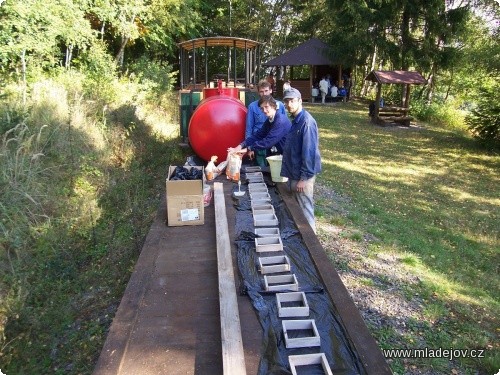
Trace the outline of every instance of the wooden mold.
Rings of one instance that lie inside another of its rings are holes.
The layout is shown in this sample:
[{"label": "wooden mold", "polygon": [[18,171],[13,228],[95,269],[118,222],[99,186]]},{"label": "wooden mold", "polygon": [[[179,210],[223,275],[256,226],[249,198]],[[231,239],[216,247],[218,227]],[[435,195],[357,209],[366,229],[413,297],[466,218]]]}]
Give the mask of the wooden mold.
[{"label": "wooden mold", "polygon": [[264,282],[266,291],[298,291],[298,283],[295,274],[291,274],[289,275],[264,275]]},{"label": "wooden mold", "polygon": [[261,171],[261,167],[259,166],[247,166],[245,169],[245,171],[246,173],[259,172]]},{"label": "wooden mold", "polygon": [[269,199],[254,199],[249,203],[251,203],[251,207],[263,205],[270,204],[271,200]]},{"label": "wooden mold", "polygon": [[252,210],[252,212],[255,216],[255,211],[272,211],[270,212],[264,212],[267,213],[273,213],[275,212],[274,207],[273,205],[269,203],[264,203],[266,204],[261,204],[257,205],[257,204],[251,206]]},{"label": "wooden mold", "polygon": [[300,317],[309,316],[309,306],[304,292],[290,292],[288,293],[277,293],[276,297],[278,309],[278,314],[280,318],[289,317]]},{"label": "wooden mold", "polygon": [[274,214],[258,214],[253,216],[254,222],[254,226],[256,227],[260,227],[277,226],[279,222],[277,216]]},{"label": "wooden mold", "polygon": [[295,355],[291,355],[288,357],[291,371],[293,375],[298,375],[297,368],[299,367],[320,365],[322,368],[325,375],[333,375],[333,374],[324,353],[312,353],[314,354]]},{"label": "wooden mold", "polygon": [[262,183],[264,182],[264,178],[262,172],[253,172],[249,173],[246,173],[246,179],[251,183]]},{"label": "wooden mold", "polygon": [[270,227],[272,228],[255,228],[254,231],[255,235],[262,237],[269,237],[269,236],[273,237],[280,236],[280,232],[279,228],[274,228]]},{"label": "wooden mold", "polygon": [[259,215],[270,214],[275,214],[274,208],[270,209],[271,208],[265,209],[258,209],[252,208],[252,212],[253,216]]},{"label": "wooden mold", "polygon": [[269,192],[267,187],[262,187],[250,188],[251,184],[249,184],[248,187],[249,192],[251,193],[255,193],[260,192],[267,193]]},{"label": "wooden mold", "polygon": [[320,346],[320,337],[314,319],[308,319],[306,320],[283,320],[282,324],[285,341],[285,345],[287,349],[294,348]]},{"label": "wooden mold", "polygon": [[269,193],[267,192],[250,192],[250,197],[252,200],[256,199],[261,200],[265,199],[271,201],[271,197]]},{"label": "wooden mold", "polygon": [[267,237],[260,237],[255,238],[256,251],[259,252],[264,252],[283,251],[283,244],[280,236],[277,236],[273,237],[269,236]]},{"label": "wooden mold", "polygon": [[266,184],[267,183],[249,183],[248,186],[248,190],[251,192],[257,192],[261,191],[268,192],[268,188]]},{"label": "wooden mold", "polygon": [[250,183],[264,183],[264,178],[262,177],[251,177],[246,180]]},{"label": "wooden mold", "polygon": [[290,271],[290,259],[285,255],[280,256],[259,257],[259,269],[262,274],[277,273],[282,272],[286,272]]},{"label": "wooden mold", "polygon": [[248,171],[248,167],[246,170],[247,171],[246,176],[246,178],[252,178],[259,177],[263,177],[263,173],[261,171],[251,172]]}]

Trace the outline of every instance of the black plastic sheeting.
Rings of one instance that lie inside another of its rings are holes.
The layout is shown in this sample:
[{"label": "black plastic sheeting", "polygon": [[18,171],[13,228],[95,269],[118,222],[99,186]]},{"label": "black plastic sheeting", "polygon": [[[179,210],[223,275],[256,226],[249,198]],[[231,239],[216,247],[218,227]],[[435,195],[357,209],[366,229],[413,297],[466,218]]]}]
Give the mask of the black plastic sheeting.
[{"label": "black plastic sheeting", "polygon": [[[356,375],[365,373],[358,356],[351,345],[330,298],[325,291],[306,246],[273,182],[266,181],[279,224],[280,233],[285,251],[256,253],[254,227],[249,194],[244,183],[240,189],[248,192],[243,197],[237,198],[233,196],[236,213],[235,226],[238,268],[240,272],[240,292],[249,295],[263,330],[263,337],[258,375],[266,375],[291,374],[288,358],[289,355],[316,353],[324,353],[334,374]],[[274,255],[288,255],[291,265],[291,273],[295,274],[298,281],[299,291],[305,292],[310,309],[310,317],[286,318],[279,318],[275,292],[265,292],[264,279],[258,270],[258,257]],[[282,327],[282,319],[314,319],[320,335],[321,347],[316,347],[286,349]],[[300,374],[306,375],[325,374],[321,366],[300,366]]]}]

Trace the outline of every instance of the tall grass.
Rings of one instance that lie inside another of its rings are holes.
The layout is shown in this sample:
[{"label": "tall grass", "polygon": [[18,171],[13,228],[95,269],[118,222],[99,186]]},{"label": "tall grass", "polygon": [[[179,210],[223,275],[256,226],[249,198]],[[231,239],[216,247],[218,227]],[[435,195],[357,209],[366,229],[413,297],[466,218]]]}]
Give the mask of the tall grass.
[{"label": "tall grass", "polygon": [[467,132],[467,128],[465,121],[466,112],[460,109],[456,102],[450,100],[445,102],[441,101],[435,101],[431,104],[428,104],[423,100],[416,99],[411,102],[411,114],[420,120],[438,127],[443,127],[466,134]]},{"label": "tall grass", "polygon": [[[164,108],[159,108],[141,101],[143,88],[138,81],[114,80],[102,97],[95,91],[90,99],[86,94],[88,77],[76,72],[67,72],[50,80],[40,81],[32,86],[28,107],[16,111],[12,108],[21,108],[15,101],[4,104],[1,114],[3,132],[0,147],[0,270],[0,368],[7,373],[76,373],[91,373],[115,311],[141,248],[143,240],[155,215],[164,185],[164,174],[169,162],[182,162],[185,156],[177,146],[178,126],[172,123]],[[156,102],[169,103],[168,99]]]}]

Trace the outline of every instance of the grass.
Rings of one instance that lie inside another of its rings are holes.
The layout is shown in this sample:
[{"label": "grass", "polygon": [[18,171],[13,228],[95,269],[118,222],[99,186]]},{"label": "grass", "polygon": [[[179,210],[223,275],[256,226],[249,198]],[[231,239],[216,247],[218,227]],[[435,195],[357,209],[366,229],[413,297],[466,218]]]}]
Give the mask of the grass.
[{"label": "grass", "polygon": [[[367,233],[375,237],[381,252],[388,251],[398,254],[400,265],[421,279],[419,290],[412,292],[434,301],[424,309],[428,320],[421,330],[423,337],[435,347],[486,348],[486,360],[462,359],[463,366],[491,373],[499,369],[498,316],[500,316],[498,266],[500,262],[500,204],[499,185],[500,157],[498,153],[485,150],[467,135],[436,126],[429,126],[407,129],[377,127],[370,124],[366,108],[360,101],[340,106],[309,106],[309,110],[318,122],[323,163],[323,170],[317,181],[329,187],[341,196],[350,198],[338,203],[346,211],[347,233]],[[336,212],[330,216],[318,201],[319,209],[324,211],[319,219],[331,223],[342,223]],[[375,336],[383,341],[385,332],[374,332]],[[439,321],[440,335],[436,335],[435,321]]]},{"label": "grass", "polygon": [[164,188],[164,178],[169,162],[178,163],[186,159],[177,144],[178,126],[169,122],[167,114],[158,108],[127,101],[134,96],[126,85],[121,87],[123,100],[100,107],[76,94],[74,102],[61,85],[50,81],[35,86],[30,115],[1,117],[16,118],[16,123],[2,123],[0,129],[13,129],[0,140],[0,214],[0,270],[0,368],[8,374],[92,374],[113,317],[141,249],[143,241],[156,214]]}]

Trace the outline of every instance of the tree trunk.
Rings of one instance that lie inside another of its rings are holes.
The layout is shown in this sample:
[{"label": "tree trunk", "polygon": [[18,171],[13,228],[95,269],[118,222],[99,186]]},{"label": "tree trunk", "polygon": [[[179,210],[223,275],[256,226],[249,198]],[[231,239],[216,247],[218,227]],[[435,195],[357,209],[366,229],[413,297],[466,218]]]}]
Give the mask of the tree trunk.
[{"label": "tree trunk", "polygon": [[433,95],[435,88],[435,81],[437,66],[437,64],[434,60],[431,67],[431,72],[430,76],[428,80],[428,88],[427,95],[426,99],[428,104],[431,104],[433,99]]},{"label": "tree trunk", "polygon": [[[377,51],[377,47],[375,45],[374,51],[372,57],[371,66],[368,72],[367,73],[365,69],[365,78],[371,71],[375,70],[376,62]],[[368,88],[370,87],[371,83],[368,81],[364,81],[362,92],[361,96],[366,96],[368,92]]]},{"label": "tree trunk", "polygon": [[22,94],[23,100],[23,105],[26,105],[27,86],[26,79],[26,50],[23,50],[21,54],[22,75],[22,80],[23,90]]},{"label": "tree trunk", "polygon": [[124,52],[127,42],[128,44],[129,38],[124,35],[122,35],[122,42],[120,46],[120,48],[115,59],[116,64],[121,68],[123,67],[124,56]]},{"label": "tree trunk", "polygon": [[434,86],[435,88],[434,79],[434,73],[431,73],[428,80],[428,88],[426,98],[427,104],[431,104],[433,96]]},{"label": "tree trunk", "polygon": [[[127,44],[130,39],[130,36],[123,34],[122,35],[122,42],[119,50],[115,60],[116,64],[121,68],[123,67],[124,55],[125,48]],[[133,14],[129,22],[133,25],[135,20],[136,14]]]},{"label": "tree trunk", "polygon": [[[405,71],[409,69],[409,51],[411,46],[410,41],[410,16],[408,6],[408,4],[405,4],[402,17],[401,34],[401,69]],[[401,93],[401,103],[404,103],[406,96],[406,86],[403,86]]]},{"label": "tree trunk", "polygon": [[69,44],[66,49],[65,66],[66,69],[69,69],[72,57],[73,45],[71,44]]}]

